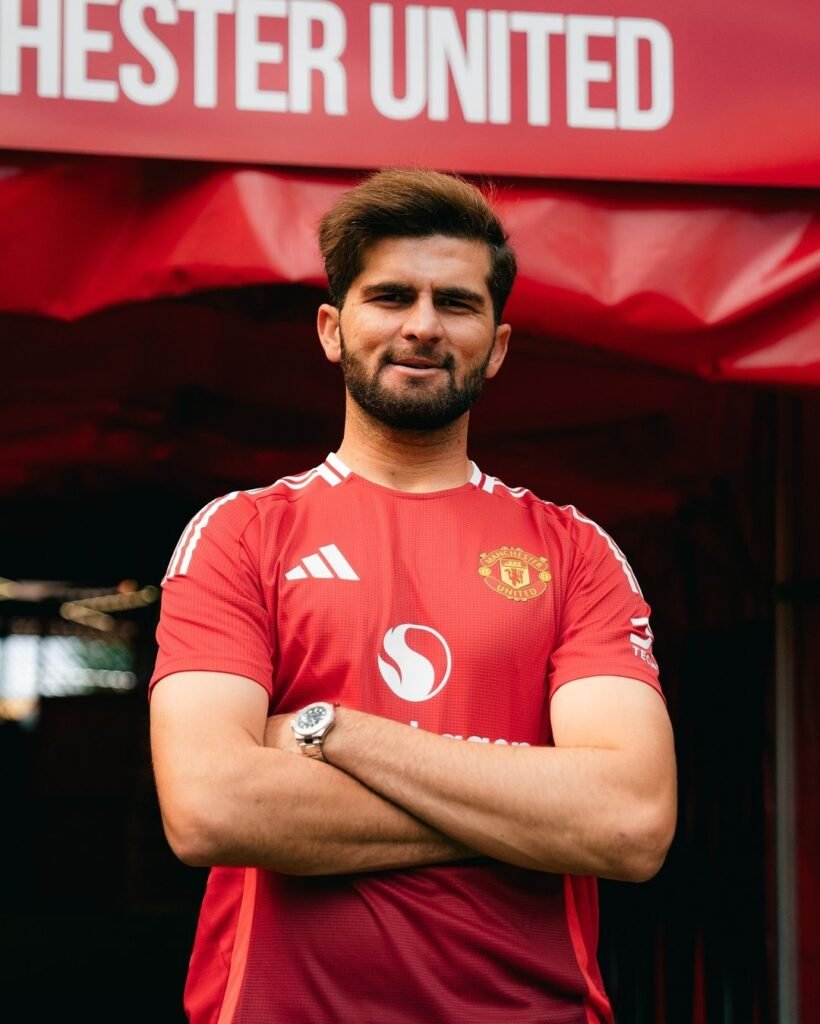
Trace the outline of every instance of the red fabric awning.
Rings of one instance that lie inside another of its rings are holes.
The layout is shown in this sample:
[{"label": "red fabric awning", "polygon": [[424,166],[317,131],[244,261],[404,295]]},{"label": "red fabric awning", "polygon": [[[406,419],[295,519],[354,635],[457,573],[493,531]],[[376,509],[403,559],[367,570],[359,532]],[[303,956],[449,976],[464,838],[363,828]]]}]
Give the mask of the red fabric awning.
[{"label": "red fabric awning", "polygon": [[[580,345],[703,378],[811,385],[820,384],[820,195],[811,191],[713,189],[638,185],[516,183],[500,185],[497,202],[519,255],[520,273],[506,314],[518,332]],[[8,158],[0,173],[0,310],[73,320],[113,306],[210,289],[269,283],[323,284],[323,275],[313,232],[319,216],[355,178],[349,175],[98,158],[25,157]]]},{"label": "red fabric awning", "polygon": [[[41,506],[55,497],[127,494],[180,494],[187,518],[199,502],[238,486],[256,486],[314,464],[339,442],[342,406],[338,369],[323,361],[313,321],[324,283],[314,236],[316,220],[354,176],[99,158],[8,157],[0,184],[0,495]],[[557,501],[571,501],[608,524],[637,515],[666,515],[749,457],[758,389],[730,386],[738,381],[809,387],[820,383],[820,220],[816,193],[518,182],[499,185],[498,202],[520,257],[521,271],[507,311],[515,331],[501,386],[491,381],[471,423],[471,453],[487,470]]]}]

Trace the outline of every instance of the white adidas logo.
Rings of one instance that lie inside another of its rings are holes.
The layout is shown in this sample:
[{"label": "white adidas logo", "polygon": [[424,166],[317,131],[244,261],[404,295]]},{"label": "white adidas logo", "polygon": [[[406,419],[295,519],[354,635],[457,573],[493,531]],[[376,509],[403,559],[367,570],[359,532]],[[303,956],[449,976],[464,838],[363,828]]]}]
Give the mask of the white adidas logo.
[{"label": "white adidas logo", "polygon": [[358,581],[359,577],[336,545],[331,544],[319,547],[319,553],[311,554],[302,559],[301,563],[285,573],[285,579],[290,580],[298,580],[310,578],[329,579],[336,578],[346,580]]}]

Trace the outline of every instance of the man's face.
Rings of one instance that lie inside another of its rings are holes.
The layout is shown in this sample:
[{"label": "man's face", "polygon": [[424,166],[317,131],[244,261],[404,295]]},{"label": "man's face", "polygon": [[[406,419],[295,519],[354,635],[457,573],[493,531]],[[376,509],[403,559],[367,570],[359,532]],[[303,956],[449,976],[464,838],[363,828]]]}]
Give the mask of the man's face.
[{"label": "man's face", "polygon": [[371,417],[399,429],[435,430],[457,419],[468,410],[481,391],[485,379],[495,375],[506,353],[509,326],[495,327],[491,297],[486,283],[491,263],[488,247],[479,242],[437,235],[424,238],[390,238],[381,240],[368,250],[363,271],[352,283],[340,312],[327,305],[320,310],[319,328],[328,358],[341,363],[349,396]]}]

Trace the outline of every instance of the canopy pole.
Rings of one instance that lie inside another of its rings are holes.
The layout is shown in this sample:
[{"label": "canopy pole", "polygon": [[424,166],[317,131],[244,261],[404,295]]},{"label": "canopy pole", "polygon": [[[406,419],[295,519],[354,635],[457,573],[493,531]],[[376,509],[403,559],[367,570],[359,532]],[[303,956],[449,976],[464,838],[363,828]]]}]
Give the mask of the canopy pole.
[{"label": "canopy pole", "polygon": [[795,571],[794,549],[795,533],[797,446],[800,440],[798,403],[790,396],[782,395],[777,398],[777,438],[775,482],[775,568],[776,590],[775,619],[775,809],[776,865],[777,987],[778,1024],[799,1024],[798,939],[796,857],[795,692],[795,654],[796,632],[794,595],[792,589]]}]

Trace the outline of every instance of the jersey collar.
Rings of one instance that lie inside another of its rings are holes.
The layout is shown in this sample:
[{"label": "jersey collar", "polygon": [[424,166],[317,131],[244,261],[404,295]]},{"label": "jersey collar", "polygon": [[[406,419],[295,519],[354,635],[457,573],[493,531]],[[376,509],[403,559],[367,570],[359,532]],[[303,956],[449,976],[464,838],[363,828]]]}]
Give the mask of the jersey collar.
[{"label": "jersey collar", "polygon": [[[328,454],[324,464],[335,474],[342,479],[348,477],[352,471],[339,457],[334,451]],[[471,473],[468,483],[476,487],[480,487],[484,475],[476,464],[470,459]]]}]

